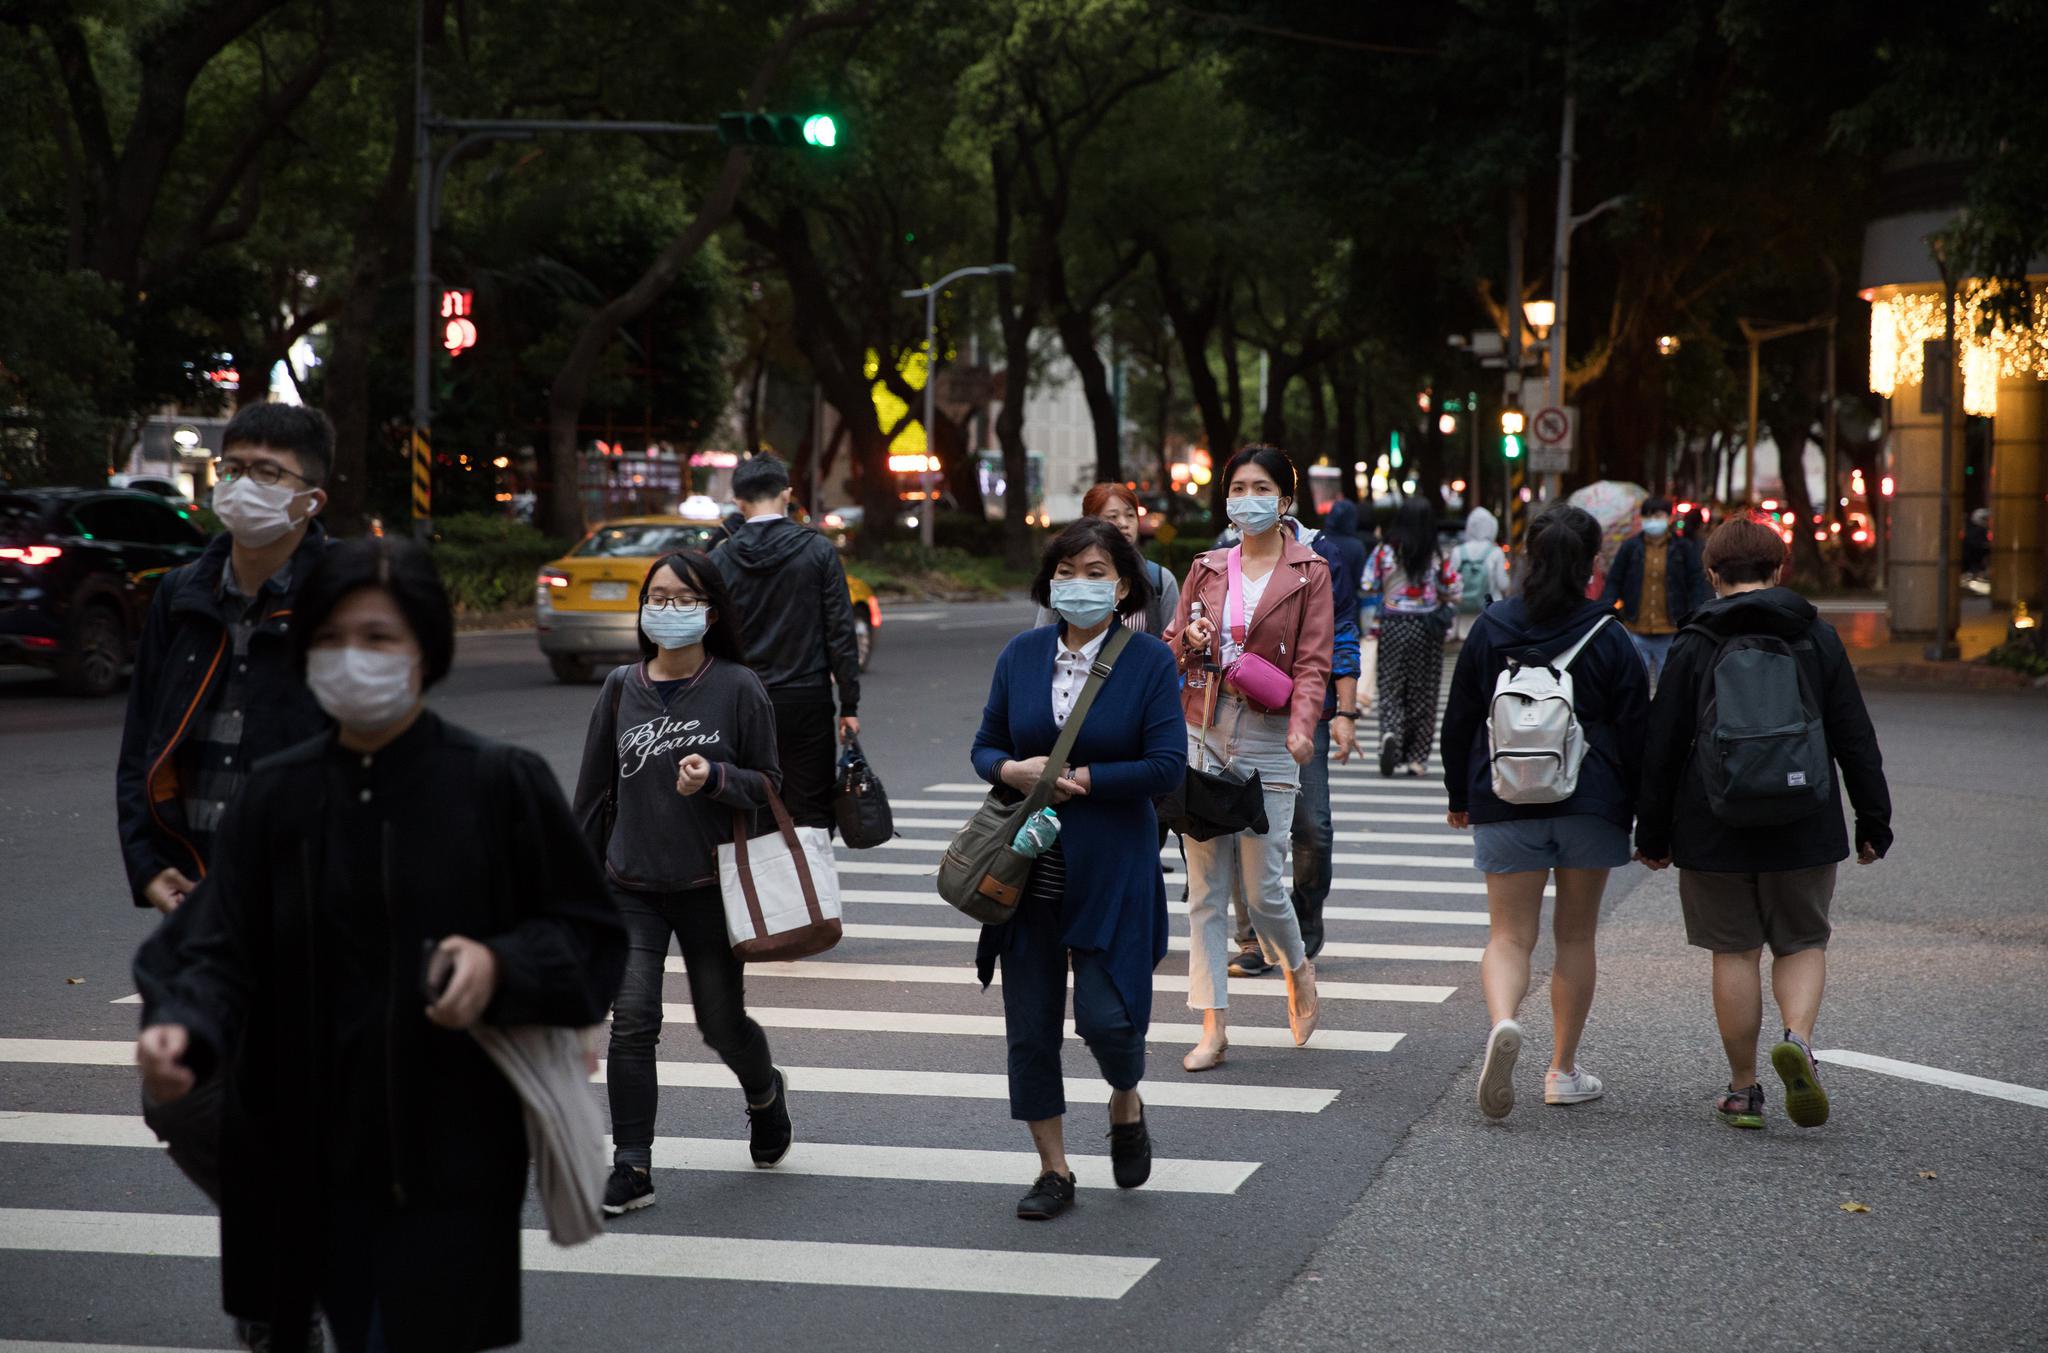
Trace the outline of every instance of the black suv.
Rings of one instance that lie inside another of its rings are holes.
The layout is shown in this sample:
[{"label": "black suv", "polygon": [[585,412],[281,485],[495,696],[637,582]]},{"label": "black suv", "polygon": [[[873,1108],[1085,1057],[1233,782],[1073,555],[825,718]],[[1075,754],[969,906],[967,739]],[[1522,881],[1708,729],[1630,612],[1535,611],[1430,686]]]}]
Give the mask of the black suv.
[{"label": "black suv", "polygon": [[146,492],[51,488],[0,492],[0,662],[53,667],[67,691],[97,697],[114,691],[121,681],[156,587],[164,573],[196,558],[205,546],[204,534],[164,498]]}]

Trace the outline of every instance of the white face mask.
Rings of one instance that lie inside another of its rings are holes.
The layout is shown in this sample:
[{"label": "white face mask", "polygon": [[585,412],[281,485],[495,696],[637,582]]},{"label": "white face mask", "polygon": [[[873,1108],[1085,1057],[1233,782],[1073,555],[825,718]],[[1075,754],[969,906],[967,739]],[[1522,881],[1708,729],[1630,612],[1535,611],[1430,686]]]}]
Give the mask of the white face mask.
[{"label": "white face mask", "polygon": [[253,549],[259,549],[285,536],[305,519],[294,519],[291,513],[292,504],[304,491],[294,489],[282,482],[272,485],[261,484],[245,476],[231,481],[216,489],[212,498],[212,509],[228,529],[237,543]]},{"label": "white face mask", "polygon": [[342,726],[372,732],[383,729],[405,717],[419,701],[416,683],[417,660],[410,655],[353,647],[328,646],[310,650],[307,660],[307,683],[322,709]]}]

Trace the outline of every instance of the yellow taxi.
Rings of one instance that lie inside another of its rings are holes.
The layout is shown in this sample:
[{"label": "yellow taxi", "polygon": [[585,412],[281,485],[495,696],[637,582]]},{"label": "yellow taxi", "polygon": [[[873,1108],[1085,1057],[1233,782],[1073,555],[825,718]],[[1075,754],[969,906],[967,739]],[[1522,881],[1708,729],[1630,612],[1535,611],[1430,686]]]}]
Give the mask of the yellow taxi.
[{"label": "yellow taxi", "polygon": [[[565,555],[540,568],[536,581],[536,630],[538,643],[559,682],[586,682],[602,667],[639,660],[638,635],[639,588],[648,570],[659,557],[682,550],[710,551],[728,535],[723,521],[696,516],[648,515],[617,518],[600,524]],[[848,583],[862,670],[866,669],[881,620],[880,604],[865,583],[849,574]]]}]

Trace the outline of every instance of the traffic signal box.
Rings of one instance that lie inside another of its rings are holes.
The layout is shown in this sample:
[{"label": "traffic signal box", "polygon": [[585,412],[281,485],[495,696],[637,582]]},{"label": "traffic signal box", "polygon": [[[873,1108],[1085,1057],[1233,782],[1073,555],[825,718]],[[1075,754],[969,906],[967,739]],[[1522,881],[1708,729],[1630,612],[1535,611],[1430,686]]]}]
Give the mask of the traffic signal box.
[{"label": "traffic signal box", "polygon": [[807,115],[730,112],[721,114],[718,120],[718,138],[726,146],[748,145],[820,150],[836,148],[839,142],[836,122],[829,114],[815,113]]}]

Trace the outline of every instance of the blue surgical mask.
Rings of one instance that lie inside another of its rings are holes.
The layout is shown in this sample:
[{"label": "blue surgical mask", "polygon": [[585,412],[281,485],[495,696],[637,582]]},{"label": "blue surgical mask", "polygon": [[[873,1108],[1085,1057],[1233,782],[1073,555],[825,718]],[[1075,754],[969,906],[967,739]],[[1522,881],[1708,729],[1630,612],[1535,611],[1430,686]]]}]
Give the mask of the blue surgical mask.
[{"label": "blue surgical mask", "polygon": [[1667,517],[1649,517],[1642,520],[1642,528],[1645,534],[1652,538],[1658,538],[1664,536],[1668,530],[1670,523]]},{"label": "blue surgical mask", "polygon": [[1279,497],[1270,495],[1232,497],[1225,500],[1228,519],[1247,536],[1261,535],[1277,526],[1280,517]]},{"label": "blue surgical mask", "polygon": [[1104,621],[1116,607],[1118,579],[1054,579],[1050,586],[1052,609],[1071,625],[1086,629]]},{"label": "blue surgical mask", "polygon": [[640,616],[641,628],[650,640],[662,649],[669,650],[684,648],[700,642],[708,629],[709,608],[701,603],[676,607],[642,606]]}]

